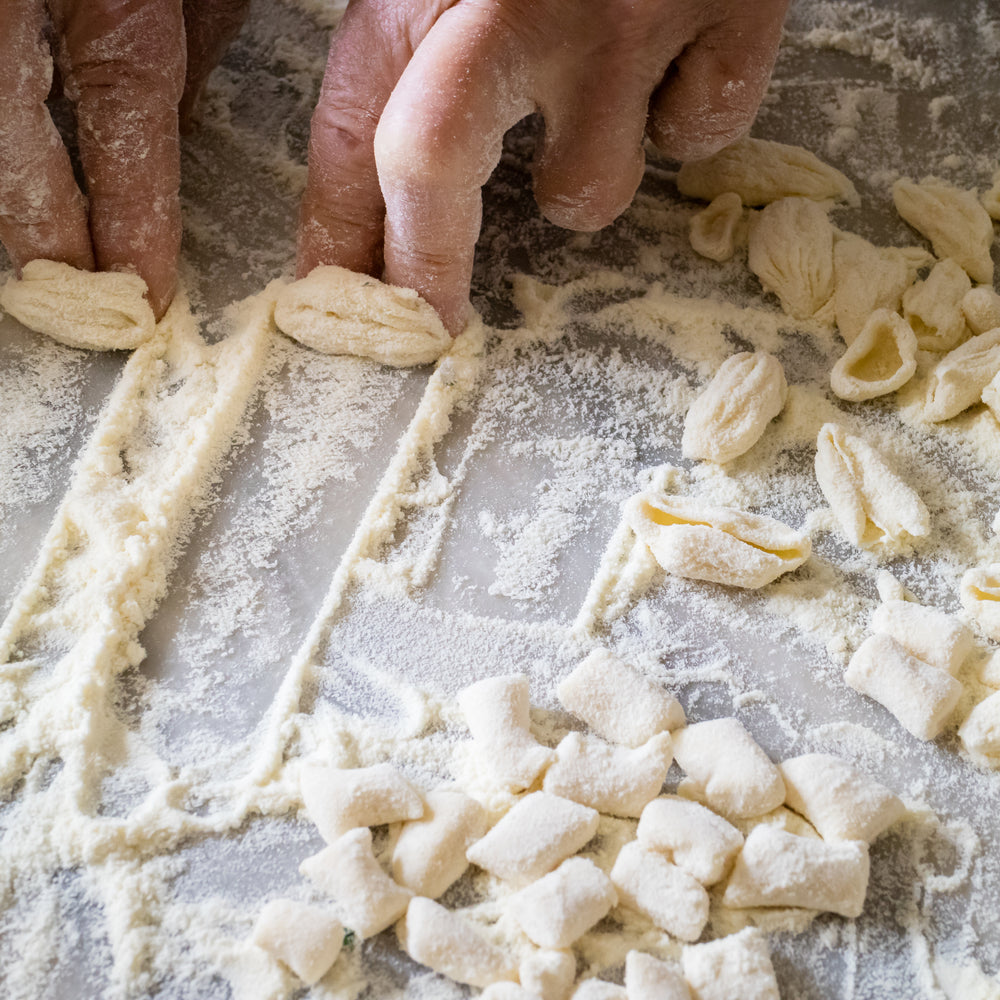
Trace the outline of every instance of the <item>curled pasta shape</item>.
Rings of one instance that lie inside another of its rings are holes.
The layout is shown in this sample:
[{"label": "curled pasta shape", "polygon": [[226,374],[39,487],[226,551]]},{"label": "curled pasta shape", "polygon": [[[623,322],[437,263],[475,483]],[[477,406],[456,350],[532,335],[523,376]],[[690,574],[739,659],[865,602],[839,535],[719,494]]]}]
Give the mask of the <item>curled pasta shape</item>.
[{"label": "curled pasta shape", "polygon": [[738,193],[726,192],[713,198],[709,206],[691,218],[689,230],[689,238],[693,250],[700,255],[716,262],[722,262],[732,257],[736,248],[740,226],[743,219],[743,203]]},{"label": "curled pasta shape", "polygon": [[939,422],[950,419],[981,400],[984,390],[1000,371],[1000,327],[972,338],[945,355],[932,371],[929,378],[923,413],[925,418],[933,422]]},{"label": "curled pasta shape", "polygon": [[974,618],[985,634],[996,641],[1000,641],[1000,562],[971,569],[964,573],[960,586],[960,597],[962,605]]},{"label": "curled pasta shape", "polygon": [[989,286],[976,286],[968,291],[962,299],[961,308],[967,324],[974,335],[979,335],[1000,326],[1000,296]]},{"label": "curled pasta shape", "polygon": [[834,311],[837,327],[844,341],[849,345],[858,337],[872,313],[879,309],[897,310],[904,292],[916,273],[902,254],[894,248],[879,248],[859,236],[849,233],[837,233],[834,245],[833,263],[834,273]]},{"label": "curled pasta shape", "polygon": [[948,351],[955,347],[967,334],[965,315],[962,306],[965,297],[971,290],[971,283],[966,273],[954,260],[946,259],[936,264],[926,279],[908,288],[902,297],[903,315],[915,333],[918,349],[933,351]]},{"label": "curled pasta shape", "polygon": [[975,706],[959,730],[959,736],[968,752],[978,761],[994,768],[1000,766],[1000,690],[990,695]]},{"label": "curled pasta shape", "polygon": [[831,373],[831,389],[841,398],[854,402],[867,400],[893,392],[906,383],[916,371],[916,338],[909,324],[896,313],[885,308],[872,313],[861,331],[834,366]]}]

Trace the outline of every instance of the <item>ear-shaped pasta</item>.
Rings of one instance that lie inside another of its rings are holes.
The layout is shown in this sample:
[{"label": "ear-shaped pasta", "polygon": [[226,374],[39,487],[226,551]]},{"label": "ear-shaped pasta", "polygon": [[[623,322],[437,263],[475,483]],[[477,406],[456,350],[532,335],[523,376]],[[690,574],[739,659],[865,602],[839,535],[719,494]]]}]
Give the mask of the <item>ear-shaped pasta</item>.
[{"label": "ear-shaped pasta", "polygon": [[682,442],[682,453],[688,458],[709,460],[722,464],[730,461],[750,450],[763,434],[769,422],[780,413],[785,404],[788,390],[781,364],[776,358],[763,352],[741,352],[724,361],[704,391],[692,404],[686,416]]},{"label": "ear-shaped pasta", "polygon": [[833,265],[833,244],[835,231],[823,207],[816,202],[803,198],[784,198],[769,205],[751,219],[748,244],[748,265],[760,280],[763,289],[777,295],[785,312],[798,319],[812,318],[830,301],[834,290]]},{"label": "ear-shaped pasta", "polygon": [[551,871],[561,862],[584,846],[596,833],[599,820],[597,811],[546,792],[535,792],[524,797],[481,839],[467,850],[468,860],[500,878],[517,885],[526,885]]},{"label": "ear-shaped pasta", "polygon": [[672,759],[672,742],[669,733],[661,733],[652,737],[649,742],[638,748],[621,748],[606,743],[598,738],[574,732],[567,735],[556,748],[556,761],[546,772],[543,784],[544,790],[591,807],[603,813],[619,816],[638,817],[647,803],[659,794]]},{"label": "ear-shaped pasta", "polygon": [[800,907],[831,912],[850,918],[858,917],[863,910],[870,869],[868,846],[864,841],[826,841],[811,837],[802,837],[763,823],[752,830],[737,858],[722,899],[723,905],[735,908],[766,906]]},{"label": "ear-shaped pasta", "polygon": [[566,1000],[572,990],[576,974],[576,957],[572,951],[564,950],[543,950],[532,952],[521,960],[519,967],[519,979],[522,986],[544,1000]]},{"label": "ear-shaped pasta", "polygon": [[734,192],[726,192],[715,197],[707,208],[693,216],[690,223],[689,236],[692,249],[700,255],[717,262],[725,261],[732,257],[736,246],[738,229],[743,218],[743,203],[738,194]]},{"label": "ear-shaped pasta", "polygon": [[893,392],[906,383],[916,371],[916,338],[908,323],[896,313],[882,308],[871,314],[861,331],[831,370],[831,388],[838,397],[851,401],[864,401]]},{"label": "ear-shaped pasta", "polygon": [[734,996],[744,1000],[780,1000],[778,987],[766,939],[758,929],[752,927],[711,942],[685,947],[682,953],[682,965],[684,976],[698,1000],[731,1000]]},{"label": "ear-shaped pasta", "polygon": [[899,306],[904,292],[911,281],[911,269],[902,255],[891,248],[879,248],[856,234],[837,232],[834,245],[834,308],[837,327],[845,343],[849,345],[857,338],[872,313],[880,309],[896,310]]},{"label": "ear-shaped pasta", "polygon": [[690,725],[674,734],[675,758],[710,808],[730,818],[745,818],[764,814],[778,807],[784,801],[785,791],[780,772],[740,722],[733,718],[722,718]]},{"label": "ear-shaped pasta", "polygon": [[871,623],[872,631],[888,634],[914,656],[954,676],[973,648],[973,640],[970,632],[958,619],[936,609],[908,601],[893,600],[882,603],[874,612]]},{"label": "ear-shaped pasta", "polygon": [[975,336],[1000,327],[1000,297],[991,286],[982,285],[970,289],[963,298],[961,304],[961,309],[967,324]]},{"label": "ear-shaped pasta", "polygon": [[864,641],[852,657],[844,676],[846,683],[860,693],[877,701],[890,711],[907,730],[919,739],[930,740],[940,733],[958,702],[962,692],[962,685],[947,673],[913,656],[888,635],[874,634]]},{"label": "ear-shaped pasta", "polygon": [[915,334],[919,350],[946,351],[955,347],[966,336],[966,321],[962,306],[965,297],[971,290],[971,282],[964,270],[953,259],[945,259],[936,264],[926,279],[908,288],[902,298],[903,314]]},{"label": "ear-shaped pasta", "polygon": [[629,1000],[690,1000],[691,995],[678,964],[660,960],[648,954],[633,949],[626,954],[625,969],[625,983]]},{"label": "ear-shaped pasta", "polygon": [[659,732],[675,729],[685,724],[684,712],[676,698],[605,649],[595,649],[568,675],[558,684],[557,696],[566,709],[588,724],[597,734],[612,742],[638,748]]},{"label": "ear-shaped pasta", "polygon": [[1000,641],[1000,562],[985,566],[973,568],[964,573],[960,586],[960,597],[962,605],[975,619],[986,635],[996,641]]},{"label": "ear-shaped pasta", "polygon": [[696,941],[708,920],[709,908],[709,897],[703,886],[684,870],[672,864],[661,854],[647,850],[634,840],[621,847],[610,876],[618,895],[619,902],[645,915],[657,926],[683,941]]},{"label": "ear-shaped pasta", "polygon": [[472,735],[477,753],[484,765],[498,781],[514,789],[528,788],[554,758],[554,752],[536,741],[530,732],[529,682],[525,675],[510,675],[485,679],[462,690],[457,699]]},{"label": "ear-shaped pasta", "polygon": [[889,469],[876,451],[860,438],[850,434],[837,424],[824,424],[818,435],[815,471],[820,487],[845,535],[853,544],[864,548],[892,550],[913,538],[926,536],[930,529],[929,511],[917,494]]},{"label": "ear-shaped pasta", "polygon": [[984,390],[1000,370],[1000,327],[972,338],[945,355],[932,371],[928,382],[927,395],[923,413],[926,419],[935,422],[947,420],[980,401]]},{"label": "ear-shaped pasta", "polygon": [[646,544],[662,568],[679,576],[753,589],[759,588],[801,565],[811,554],[811,544],[807,536],[773,519],[729,508],[715,507],[695,498],[646,492],[633,497],[625,506],[625,518],[640,540]]},{"label": "ear-shaped pasta", "polygon": [[900,179],[892,187],[893,200],[899,215],[931,242],[938,259],[952,258],[977,282],[992,283],[993,265],[990,253],[993,237],[992,220],[973,192],[960,189],[944,181],[929,176],[918,184],[908,179]]},{"label": "ear-shaped pasta", "polygon": [[344,931],[343,926],[331,913],[320,907],[289,899],[275,899],[266,904],[257,919],[252,934],[252,942],[285,965],[309,987],[317,982],[335,962],[341,949]]},{"label": "ear-shaped pasta", "polygon": [[710,201],[727,192],[736,192],[744,204],[758,206],[791,196],[800,196],[817,200],[841,200],[858,205],[859,199],[853,184],[845,175],[819,160],[814,154],[803,148],[770,141],[746,137],[707,158],[682,164],[676,180],[679,191],[687,197]]},{"label": "ear-shaped pasta", "polygon": [[319,853],[302,861],[299,871],[335,900],[346,925],[364,939],[386,928],[403,914],[412,896],[410,891],[396,884],[382,869],[372,851],[372,836],[368,828],[353,829]]},{"label": "ear-shaped pasta", "polygon": [[743,836],[739,830],[722,817],[699,803],[677,796],[665,796],[653,800],[643,810],[637,829],[637,840],[643,847],[660,853],[694,877],[703,885],[710,886],[722,879],[743,843]]},{"label": "ear-shaped pasta", "polygon": [[959,736],[967,750],[976,760],[994,768],[1000,766],[1000,691],[997,691],[978,703],[973,709],[959,730]]},{"label": "ear-shaped pasta", "polygon": [[779,766],[786,788],[786,804],[806,818],[824,839],[871,842],[905,814],[903,802],[887,788],[869,777],[846,761],[832,755],[813,753],[785,760]]}]

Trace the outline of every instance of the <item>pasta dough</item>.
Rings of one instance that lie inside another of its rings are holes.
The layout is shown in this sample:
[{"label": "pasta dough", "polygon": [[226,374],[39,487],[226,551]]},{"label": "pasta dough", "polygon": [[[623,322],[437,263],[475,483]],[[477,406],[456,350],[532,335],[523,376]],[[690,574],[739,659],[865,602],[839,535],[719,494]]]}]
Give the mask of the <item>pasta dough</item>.
[{"label": "pasta dough", "polygon": [[914,656],[954,676],[974,647],[970,631],[956,618],[938,610],[909,601],[890,600],[882,603],[874,612],[871,624],[872,630],[890,635]]},{"label": "pasta dough", "polygon": [[1000,642],[1000,562],[989,565],[970,569],[962,577],[960,587],[960,597],[962,605],[975,619],[985,634],[996,641]]},{"label": "pasta dough", "polygon": [[343,925],[331,914],[320,907],[288,899],[275,899],[266,904],[257,919],[252,934],[253,943],[266,951],[285,965],[308,986],[313,985],[326,973],[336,960],[341,950],[344,932]]},{"label": "pasta dough", "polygon": [[896,310],[899,306],[904,292],[912,280],[914,271],[901,253],[892,248],[888,249],[877,247],[856,234],[838,232],[835,239],[833,256],[834,278],[834,310],[837,327],[845,343],[849,345],[857,338],[873,312],[880,309]]},{"label": "pasta dough", "polygon": [[735,251],[738,230],[743,219],[743,204],[738,194],[734,192],[726,192],[715,197],[709,206],[694,216],[690,224],[689,235],[692,248],[700,255],[718,262],[729,260]]},{"label": "pasta dough", "polygon": [[663,961],[639,951],[634,950],[627,952],[625,964],[625,984],[629,1000],[690,1000],[691,995],[680,969],[675,963]]},{"label": "pasta dough", "polygon": [[831,373],[831,388],[841,398],[855,402],[867,400],[893,392],[906,384],[916,371],[916,338],[909,324],[896,313],[882,308],[871,314],[863,328],[834,366]]},{"label": "pasta dough", "polygon": [[955,347],[966,334],[966,320],[962,305],[972,286],[968,274],[953,260],[947,259],[937,263],[926,279],[908,288],[902,298],[903,314],[915,334],[919,350],[946,351]]},{"label": "pasta dough", "polygon": [[732,1000],[735,996],[742,1000],[780,1000],[778,987],[766,939],[757,928],[747,928],[737,933],[711,942],[685,947],[682,953],[683,973],[697,1000]]},{"label": "pasta dough", "polygon": [[572,951],[540,949],[531,953],[521,960],[518,970],[521,985],[543,1000],[566,1000],[572,990],[576,974],[576,958]]},{"label": "pasta dough", "polygon": [[924,418],[934,422],[947,420],[980,401],[983,391],[1000,370],[1000,327],[974,337],[945,355],[932,371],[928,382],[927,397],[924,407]]}]

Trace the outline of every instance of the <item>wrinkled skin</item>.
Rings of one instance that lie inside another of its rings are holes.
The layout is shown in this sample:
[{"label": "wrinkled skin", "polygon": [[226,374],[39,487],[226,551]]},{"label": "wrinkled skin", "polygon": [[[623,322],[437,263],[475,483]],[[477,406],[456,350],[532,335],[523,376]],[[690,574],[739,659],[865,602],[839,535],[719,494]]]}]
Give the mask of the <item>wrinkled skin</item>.
[{"label": "wrinkled skin", "polygon": [[[534,168],[535,197],[544,215],[558,225],[589,232],[607,225],[628,206],[642,177],[644,135],[670,158],[703,158],[747,131],[769,81],[788,0],[376,0],[352,0],[331,45],[322,92],[312,123],[308,183],[301,210],[297,269],[300,277],[320,263],[334,263],[416,289],[436,308],[453,334],[464,326],[475,244],[481,223],[481,189],[499,160],[503,136],[519,119],[538,110],[545,125]],[[73,180],[69,159],[44,107],[50,81],[44,0],[6,0],[0,7],[0,237],[17,266],[38,256],[86,267],[135,269],[147,280],[158,316],[174,292],[180,231],[178,201],[178,113],[189,119],[208,73],[240,25],[248,0],[51,0],[56,57],[68,96],[75,101],[89,206]]]}]

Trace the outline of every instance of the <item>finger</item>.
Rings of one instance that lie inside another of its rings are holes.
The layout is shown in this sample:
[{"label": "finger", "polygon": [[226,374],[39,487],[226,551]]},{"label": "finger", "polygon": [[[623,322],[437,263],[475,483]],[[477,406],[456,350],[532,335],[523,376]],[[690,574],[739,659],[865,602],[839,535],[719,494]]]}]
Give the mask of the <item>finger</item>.
[{"label": "finger", "polygon": [[0,239],[18,270],[30,260],[44,258],[91,270],[94,262],[87,223],[86,202],[75,182],[69,157],[45,106],[52,79],[52,61],[44,34],[47,22],[43,0],[10,0],[0,5]]},{"label": "finger", "polygon": [[375,155],[386,211],[384,237],[385,281],[415,289],[438,311],[448,329],[456,335],[465,325],[474,254],[481,221],[481,188],[500,159],[503,135],[509,127],[534,110],[534,103],[525,96],[532,91],[528,62],[514,33],[500,20],[475,4],[460,4],[443,12],[418,48],[387,103],[375,135]]},{"label": "finger", "polygon": [[174,294],[181,229],[179,198],[180,163],[177,109],[184,83],[184,39],[181,0],[60,0],[50,3],[65,45],[64,88],[76,106],[80,152],[90,201],[90,228],[97,267],[102,270],[133,270],[147,282],[150,302],[157,317],[162,315]]},{"label": "finger", "polygon": [[777,53],[788,0],[764,0],[756,4],[731,5],[720,20],[704,29],[676,60],[651,100],[647,131],[654,144],[668,157],[679,160],[699,159],[710,155],[739,138],[749,130],[767,87]]}]

